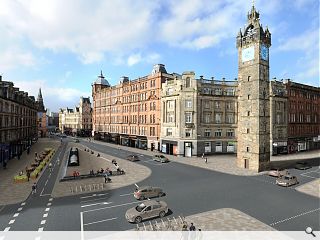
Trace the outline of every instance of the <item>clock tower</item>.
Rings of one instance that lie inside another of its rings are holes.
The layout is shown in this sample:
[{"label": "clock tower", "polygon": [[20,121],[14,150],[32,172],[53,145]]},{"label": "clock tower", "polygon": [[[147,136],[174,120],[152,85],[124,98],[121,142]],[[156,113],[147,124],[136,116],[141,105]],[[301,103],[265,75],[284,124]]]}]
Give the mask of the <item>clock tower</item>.
[{"label": "clock tower", "polygon": [[247,16],[247,24],[244,29],[239,31],[237,38],[238,60],[238,129],[237,140],[238,144],[237,149],[237,165],[242,168],[247,168],[258,172],[262,171],[268,167],[270,160],[270,129],[269,96],[269,48],[271,45],[271,35],[267,27],[264,29],[260,23],[259,14],[253,5],[250,12]]}]

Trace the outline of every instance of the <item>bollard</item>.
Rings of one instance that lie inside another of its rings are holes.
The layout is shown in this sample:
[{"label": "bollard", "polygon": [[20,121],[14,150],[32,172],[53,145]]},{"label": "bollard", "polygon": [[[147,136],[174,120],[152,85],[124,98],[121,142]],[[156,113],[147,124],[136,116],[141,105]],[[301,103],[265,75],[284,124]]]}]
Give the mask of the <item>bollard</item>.
[{"label": "bollard", "polygon": [[91,183],[89,186],[89,190],[91,191],[92,190],[91,187]]},{"label": "bollard", "polygon": [[76,188],[75,189],[77,193],[78,191],[78,186],[76,184]]},{"label": "bollard", "polygon": [[146,231],[146,227],[144,223],[143,222],[144,231]]},{"label": "bollard", "polygon": [[165,223],[164,223],[163,219],[161,219],[163,227],[165,227]]}]

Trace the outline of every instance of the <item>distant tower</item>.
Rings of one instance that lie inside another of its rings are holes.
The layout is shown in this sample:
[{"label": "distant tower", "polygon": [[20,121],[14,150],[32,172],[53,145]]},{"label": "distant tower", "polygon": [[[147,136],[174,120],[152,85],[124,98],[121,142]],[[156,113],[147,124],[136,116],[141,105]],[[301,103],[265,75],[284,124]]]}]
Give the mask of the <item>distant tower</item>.
[{"label": "distant tower", "polygon": [[39,90],[39,91],[37,99],[38,109],[39,112],[46,112],[44,105],[43,100],[41,89],[40,87]]},{"label": "distant tower", "polygon": [[271,45],[271,34],[266,26],[265,31],[260,23],[259,14],[256,10],[253,3],[251,11],[247,16],[247,24],[243,31],[240,30],[237,37],[238,59],[238,79],[239,83],[238,90],[238,130],[237,164],[239,167],[246,168],[257,171],[262,171],[267,167],[270,161],[270,125],[269,102],[269,48]]},{"label": "distant tower", "polygon": [[41,88],[39,88],[39,91],[36,103],[38,108],[37,119],[38,133],[38,137],[46,137],[47,133],[47,129],[48,123],[46,113],[47,110],[45,108],[42,95]]}]

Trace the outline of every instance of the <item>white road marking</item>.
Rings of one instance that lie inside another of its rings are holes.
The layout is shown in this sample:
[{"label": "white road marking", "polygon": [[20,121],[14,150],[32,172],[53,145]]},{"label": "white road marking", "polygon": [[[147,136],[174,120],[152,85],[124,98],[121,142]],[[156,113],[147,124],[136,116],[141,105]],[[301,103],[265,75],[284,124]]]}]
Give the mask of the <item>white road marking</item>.
[{"label": "white road marking", "polygon": [[11,220],[10,219],[9,224],[13,224],[15,222],[14,218],[13,220]]},{"label": "white road marking", "polygon": [[314,179],[317,179],[319,177],[312,177],[307,175],[301,174],[300,173],[301,176]]},{"label": "white road marking", "polygon": [[110,197],[105,197],[103,198],[92,199],[83,201],[79,202],[81,203],[85,203],[89,202],[98,201],[103,199],[107,199]]},{"label": "white road marking", "polygon": [[46,223],[46,220],[42,220],[40,224],[43,225]]},{"label": "white road marking", "polygon": [[81,240],[84,240],[84,232],[83,217],[83,212],[80,212],[80,216],[81,228]]},{"label": "white road marking", "polygon": [[135,183],[134,185],[138,188],[140,187]]},{"label": "white road marking", "polygon": [[24,202],[20,204],[22,205],[20,206],[23,206],[27,203]]},{"label": "white road marking", "polygon": [[112,218],[98,221],[84,224],[84,226],[98,223],[103,222],[109,221],[117,219],[116,217],[114,218]]},{"label": "white road marking", "polygon": [[52,194],[40,194],[40,197],[49,196]]},{"label": "white road marking", "polygon": [[111,162],[111,160],[105,158],[100,156],[100,158],[101,158],[109,162]]},{"label": "white road marking", "polygon": [[19,215],[19,213],[16,213],[12,216],[14,217],[18,217]]},{"label": "white road marking", "polygon": [[50,198],[49,201],[52,201],[53,199],[54,198]]},{"label": "white road marking", "polygon": [[133,195],[133,193],[128,193],[126,194],[122,194],[118,196],[124,196]]},{"label": "white road marking", "polygon": [[43,229],[43,227],[39,228],[38,227],[38,232],[43,232],[44,227]]},{"label": "white road marking", "polygon": [[46,186],[48,182],[48,178],[45,183],[45,187]]},{"label": "white road marking", "polygon": [[53,204],[51,203],[47,203],[47,206],[51,206]]},{"label": "white road marking", "polygon": [[4,206],[2,206],[0,210],[0,212],[6,207]]},{"label": "white road marking", "polygon": [[140,201],[136,201],[134,202],[126,203],[117,205],[111,206],[100,208],[89,210],[84,211],[84,213],[89,212],[97,211],[105,209],[113,208],[118,207],[129,205],[137,203],[141,202]]},{"label": "white road marking", "polygon": [[44,188],[43,188],[40,194],[41,197],[43,192],[44,192]]},{"label": "white road marking", "polygon": [[50,209],[51,208],[46,208],[45,210],[47,213]]},{"label": "white road marking", "polygon": [[289,218],[284,219],[270,224],[270,226],[273,226],[277,224],[285,222],[298,217],[314,212],[319,211],[320,209],[320,208],[318,208],[313,210],[312,210],[296,215]]},{"label": "white road marking", "polygon": [[97,205],[107,205],[113,203],[111,202],[101,202],[99,203],[95,203],[91,204],[83,205],[80,207],[83,208]]},{"label": "white road marking", "polygon": [[104,194],[93,194],[89,196],[87,196],[79,197],[82,199],[91,198],[89,197],[103,196],[108,194],[110,193],[106,193]]},{"label": "white road marking", "polygon": [[4,232],[8,232],[9,231],[11,227],[6,227],[4,230]]},{"label": "white road marking", "polygon": [[46,218],[48,215],[48,213],[44,214],[43,213],[43,218]]},{"label": "white road marking", "polygon": [[16,211],[20,211],[24,208],[19,207],[21,208],[17,208],[19,209]]}]

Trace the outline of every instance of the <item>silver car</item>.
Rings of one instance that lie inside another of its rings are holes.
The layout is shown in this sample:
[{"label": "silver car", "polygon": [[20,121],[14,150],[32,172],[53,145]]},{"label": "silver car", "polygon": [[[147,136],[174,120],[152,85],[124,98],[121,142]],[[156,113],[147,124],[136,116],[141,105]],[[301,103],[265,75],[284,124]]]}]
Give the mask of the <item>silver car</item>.
[{"label": "silver car", "polygon": [[285,175],[281,177],[276,180],[276,184],[282,186],[288,187],[289,186],[294,185],[299,183],[296,176],[286,175]]},{"label": "silver car", "polygon": [[148,200],[141,203],[137,206],[127,210],[125,216],[128,222],[132,222],[139,223],[143,220],[155,217],[164,217],[168,212],[168,208],[167,204],[163,201]]},{"label": "silver car", "polygon": [[289,174],[288,170],[284,169],[274,168],[276,169],[271,169],[268,173],[269,176],[278,177],[280,177],[284,175],[288,175]]},{"label": "silver car", "polygon": [[162,189],[158,187],[144,186],[140,187],[138,187],[134,192],[134,197],[139,200],[141,200],[154,197],[160,197],[165,195]]},{"label": "silver car", "polygon": [[168,158],[163,155],[155,155],[153,158],[154,161],[157,161],[163,163],[169,162]]}]

